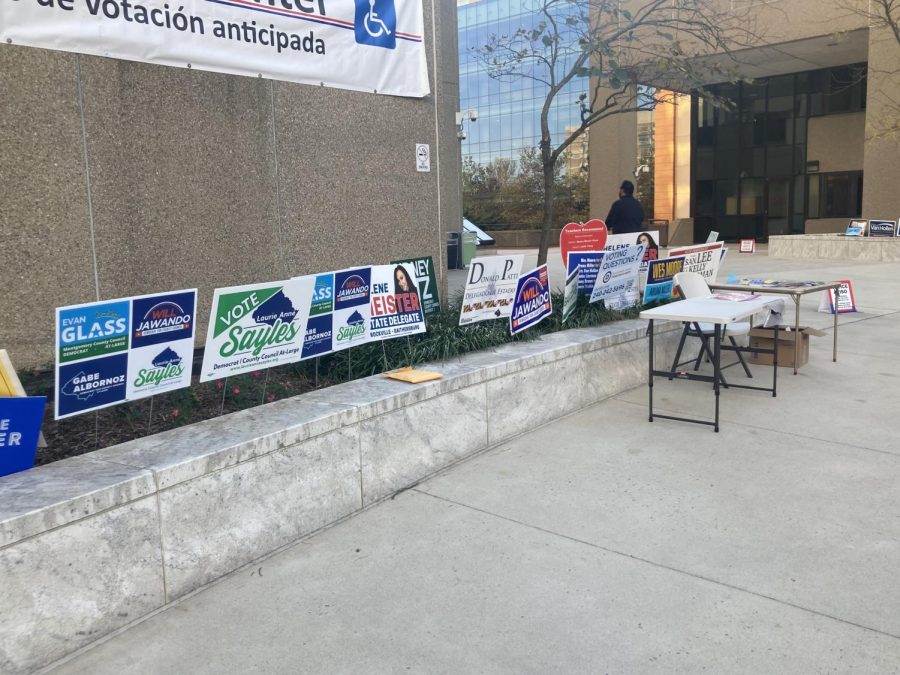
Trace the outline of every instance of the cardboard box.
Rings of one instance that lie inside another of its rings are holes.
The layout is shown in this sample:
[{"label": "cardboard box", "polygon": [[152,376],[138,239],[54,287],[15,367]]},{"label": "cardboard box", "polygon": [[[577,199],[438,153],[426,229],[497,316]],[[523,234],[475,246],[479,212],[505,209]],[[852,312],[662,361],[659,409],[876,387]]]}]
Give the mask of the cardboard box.
[{"label": "cardboard box", "polygon": [[[779,326],[778,337],[778,366],[794,368],[795,342],[799,336],[800,342],[799,359],[798,368],[806,364],[809,357],[809,335],[824,336],[825,332],[809,327],[801,327],[798,335],[793,326]],[[766,349],[772,349],[774,338],[774,327],[757,327],[750,330],[750,346]],[[773,354],[767,353],[763,354],[750,354],[750,363],[764,365],[773,365]]]}]

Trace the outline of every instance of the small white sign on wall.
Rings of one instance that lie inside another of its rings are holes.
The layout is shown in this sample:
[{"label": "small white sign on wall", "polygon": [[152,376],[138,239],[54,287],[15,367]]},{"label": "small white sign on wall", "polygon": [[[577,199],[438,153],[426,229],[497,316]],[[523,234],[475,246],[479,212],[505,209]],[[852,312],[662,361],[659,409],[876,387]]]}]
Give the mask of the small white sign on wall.
[{"label": "small white sign on wall", "polygon": [[416,168],[418,172],[431,172],[430,159],[430,144],[416,144]]}]

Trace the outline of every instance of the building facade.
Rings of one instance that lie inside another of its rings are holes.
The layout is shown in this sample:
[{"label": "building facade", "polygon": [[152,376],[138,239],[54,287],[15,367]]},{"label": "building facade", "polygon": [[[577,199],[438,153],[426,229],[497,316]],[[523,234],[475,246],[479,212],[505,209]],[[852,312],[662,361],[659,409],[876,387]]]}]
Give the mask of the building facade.
[{"label": "building facade", "polygon": [[[675,105],[659,105],[654,113],[653,136],[655,217],[679,223],[679,241],[704,240],[712,229],[726,239],[753,238],[764,240],[770,235],[842,231],[851,217],[895,219],[900,215],[900,197],[892,185],[900,175],[897,135],[880,132],[896,114],[900,83],[892,65],[900,61],[900,47],[890,32],[840,0],[771,0],[751,7],[765,44],[735,54],[741,79],[735,82],[709,82],[708,91],[729,104],[712,104],[694,92],[684,92]],[[601,214],[617,182],[632,175],[637,135],[632,136],[628,120],[608,120],[592,128],[591,152],[596,164],[606,165],[591,174],[591,214]]]}]

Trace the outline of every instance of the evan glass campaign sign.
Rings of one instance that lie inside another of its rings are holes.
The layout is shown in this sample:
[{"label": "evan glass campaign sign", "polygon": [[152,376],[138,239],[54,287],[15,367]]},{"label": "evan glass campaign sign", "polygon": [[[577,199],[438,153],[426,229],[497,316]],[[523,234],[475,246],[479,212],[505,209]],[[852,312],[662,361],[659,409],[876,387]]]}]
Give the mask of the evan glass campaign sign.
[{"label": "evan glass campaign sign", "polygon": [[58,308],[56,312],[56,385],[55,418],[59,419],[178,388],[189,386],[194,344],[194,320],[197,290],[193,289]]},{"label": "evan glass campaign sign", "polygon": [[200,379],[201,382],[294,362],[300,361],[315,278],[311,276],[282,281],[215,289]]},{"label": "evan glass campaign sign", "polygon": [[304,338],[301,358],[306,359],[327,354],[333,351],[333,320],[334,298],[334,273],[316,274],[310,303],[309,316]]},{"label": "evan glass campaign sign", "polygon": [[548,268],[545,264],[519,277],[515,294],[515,298],[510,316],[510,334],[515,334],[535,325],[552,313],[551,296],[548,273]]},{"label": "evan glass campaign sign", "polygon": [[0,2],[0,44],[21,45],[172,66],[402,96],[423,97],[429,94],[422,0],[200,0],[183,0],[179,3],[156,0],[25,0]]},{"label": "evan glass campaign sign", "polygon": [[370,339],[389,339],[402,336],[426,332],[425,317],[417,285],[414,280],[411,265],[395,264],[397,265],[381,265],[372,267],[372,289],[370,307]]},{"label": "evan glass campaign sign", "polygon": [[468,272],[459,321],[460,326],[480,321],[510,317],[515,296],[517,284],[524,260],[524,255],[510,255],[508,256],[491,256],[475,258],[471,263]]},{"label": "evan glass campaign sign", "polygon": [[601,265],[600,270],[590,297],[591,304],[603,299],[606,309],[620,309],[633,306],[639,302],[639,276],[641,267],[644,262],[645,245],[640,244],[605,252]]}]

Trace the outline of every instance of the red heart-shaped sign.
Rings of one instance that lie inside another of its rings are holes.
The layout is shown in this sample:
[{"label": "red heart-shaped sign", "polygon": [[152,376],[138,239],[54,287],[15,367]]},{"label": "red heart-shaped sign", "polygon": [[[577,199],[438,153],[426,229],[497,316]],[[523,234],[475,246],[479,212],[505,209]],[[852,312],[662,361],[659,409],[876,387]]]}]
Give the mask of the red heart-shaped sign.
[{"label": "red heart-shaped sign", "polygon": [[569,251],[603,251],[608,235],[606,224],[601,219],[593,219],[583,224],[575,223],[568,223],[562,230],[560,236],[560,250],[564,265],[567,265]]}]

